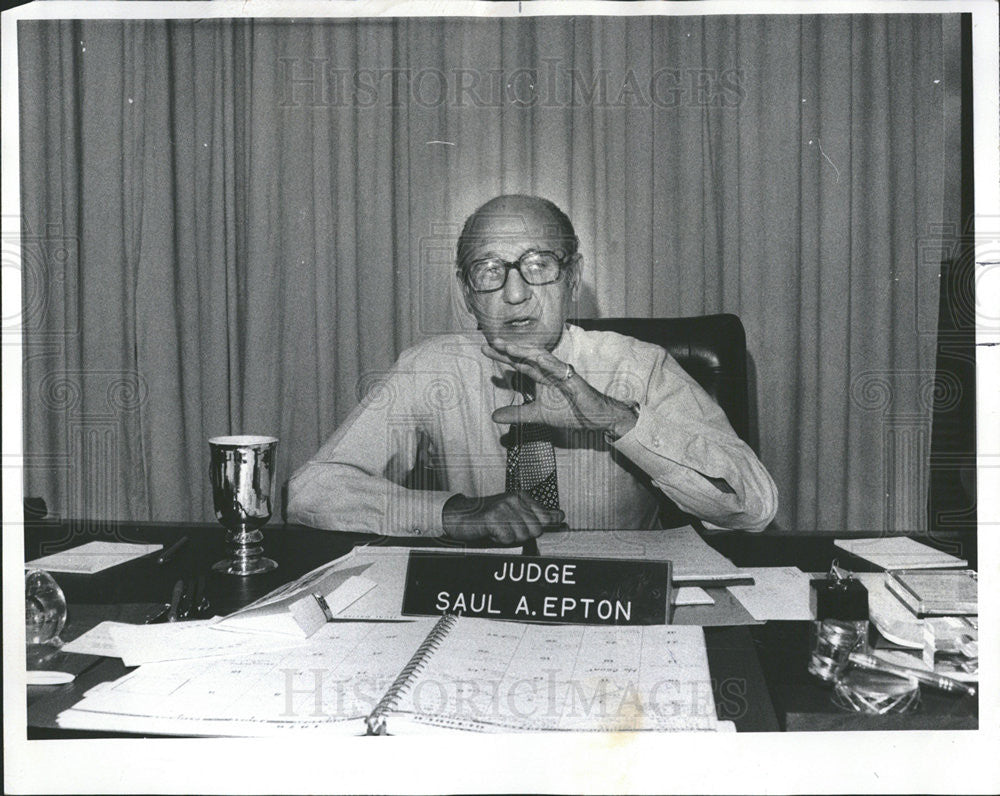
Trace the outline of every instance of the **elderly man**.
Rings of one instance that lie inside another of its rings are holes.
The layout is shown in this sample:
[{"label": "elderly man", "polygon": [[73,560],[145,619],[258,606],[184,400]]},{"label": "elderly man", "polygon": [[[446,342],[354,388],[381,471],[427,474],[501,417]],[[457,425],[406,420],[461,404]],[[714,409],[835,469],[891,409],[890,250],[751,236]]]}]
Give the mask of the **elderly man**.
[{"label": "elderly man", "polygon": [[[537,197],[510,195],[489,200],[466,221],[458,243],[457,276],[466,307],[478,322],[479,332],[436,336],[405,351],[377,390],[373,390],[311,460],[289,482],[289,520],[316,527],[392,535],[430,535],[507,544],[522,543],[554,528],[599,529],[656,528],[660,492],[710,527],[762,530],[777,511],[775,484],[751,449],[735,435],[722,410],[662,348],[609,332],[585,331],[567,323],[581,282],[582,258],[571,222],[555,204]],[[431,466],[437,489],[411,489],[402,485],[417,461]]]}]

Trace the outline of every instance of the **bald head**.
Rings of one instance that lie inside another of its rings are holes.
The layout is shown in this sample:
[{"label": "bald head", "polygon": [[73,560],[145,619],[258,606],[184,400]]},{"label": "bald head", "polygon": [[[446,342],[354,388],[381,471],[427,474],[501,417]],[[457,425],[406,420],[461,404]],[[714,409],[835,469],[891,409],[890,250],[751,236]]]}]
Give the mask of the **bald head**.
[{"label": "bald head", "polygon": [[536,249],[559,251],[567,258],[577,252],[578,240],[570,220],[558,206],[545,198],[516,194],[498,196],[485,203],[469,216],[464,225],[458,242],[457,255],[457,267],[461,273],[470,261],[482,252],[484,245],[500,240],[508,240],[514,242],[534,241]]},{"label": "bald head", "polygon": [[[578,241],[569,218],[554,204],[543,198],[521,195],[504,195],[491,200],[474,212],[466,222],[458,242],[457,275],[466,305],[491,346],[498,339],[540,346],[552,351],[557,344],[574,304],[580,279],[582,259],[578,251]],[[559,264],[557,274],[538,281],[521,273],[524,257],[533,252],[554,254]],[[474,289],[467,278],[469,268],[475,263],[491,269],[505,266],[502,284],[492,289]]]}]

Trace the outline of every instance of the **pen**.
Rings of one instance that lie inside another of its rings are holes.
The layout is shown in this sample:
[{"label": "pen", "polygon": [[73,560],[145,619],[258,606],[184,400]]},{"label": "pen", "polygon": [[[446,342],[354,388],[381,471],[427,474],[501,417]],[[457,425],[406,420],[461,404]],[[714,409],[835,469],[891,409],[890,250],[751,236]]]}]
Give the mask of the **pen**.
[{"label": "pen", "polygon": [[163,552],[161,554],[157,559],[157,564],[161,565],[168,562],[187,542],[189,537],[183,536]]},{"label": "pen", "polygon": [[188,608],[187,606],[186,616],[201,616],[204,610],[204,603],[207,602],[204,595],[205,583],[205,576],[201,575],[196,578],[193,577],[195,584]]},{"label": "pen", "polygon": [[164,604],[161,610],[160,610],[145,620],[145,624],[159,623],[166,620],[171,607],[170,604]]},{"label": "pen", "polygon": [[167,619],[168,622],[175,622],[178,618],[178,611],[180,603],[184,590],[184,580],[178,580],[174,585],[172,594],[170,607]]},{"label": "pen", "polygon": [[206,592],[204,575],[199,575],[198,580],[198,591],[200,594],[200,598],[195,604],[194,608],[199,616],[204,617],[210,609],[211,604]]},{"label": "pen", "polygon": [[177,620],[183,620],[189,618],[193,604],[193,596],[191,588],[192,582],[191,578],[184,581],[184,587],[177,611]]},{"label": "pen", "polygon": [[972,697],[976,694],[976,688],[956,680],[929,671],[893,664],[870,655],[856,652],[849,655],[849,662],[861,668],[876,671],[882,671],[906,678],[910,678],[944,691],[956,691]]}]

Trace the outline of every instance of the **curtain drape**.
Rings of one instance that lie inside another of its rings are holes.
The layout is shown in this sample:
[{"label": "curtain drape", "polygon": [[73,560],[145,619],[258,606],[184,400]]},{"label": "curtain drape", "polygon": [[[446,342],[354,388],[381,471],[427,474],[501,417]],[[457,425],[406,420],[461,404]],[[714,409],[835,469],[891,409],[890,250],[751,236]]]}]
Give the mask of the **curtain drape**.
[{"label": "curtain drape", "polygon": [[32,21],[19,26],[24,313],[25,487],[62,516],[133,520],[203,520],[212,518],[206,438],[228,432],[278,435],[280,481],[306,460],[356,404],[360,390],[412,342],[468,324],[454,288],[452,259],[459,226],[474,206],[503,191],[542,194],[566,209],[581,239],[586,284],[579,315],[663,316],[736,312],[747,328],[759,453],[780,487],[777,529],[924,529],[932,403],[950,388],[933,373],[939,263],[925,254],[943,220],[945,142],[959,120],[945,99],[944,46],[940,15],[189,21]]}]

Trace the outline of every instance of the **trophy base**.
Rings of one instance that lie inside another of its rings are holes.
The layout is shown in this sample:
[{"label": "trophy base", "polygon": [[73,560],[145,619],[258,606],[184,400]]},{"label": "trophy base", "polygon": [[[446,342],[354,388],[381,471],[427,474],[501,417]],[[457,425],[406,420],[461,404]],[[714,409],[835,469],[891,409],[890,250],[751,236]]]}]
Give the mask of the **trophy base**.
[{"label": "trophy base", "polygon": [[277,569],[278,565],[274,560],[263,556],[263,534],[259,527],[249,530],[244,525],[235,529],[229,529],[227,535],[230,546],[229,550],[231,557],[217,562],[212,567],[213,571],[223,574],[242,576],[266,573]]},{"label": "trophy base", "polygon": [[237,559],[226,559],[216,562],[212,567],[213,571],[223,574],[244,576],[265,573],[277,569],[278,563],[268,557],[259,557],[245,560]]}]

